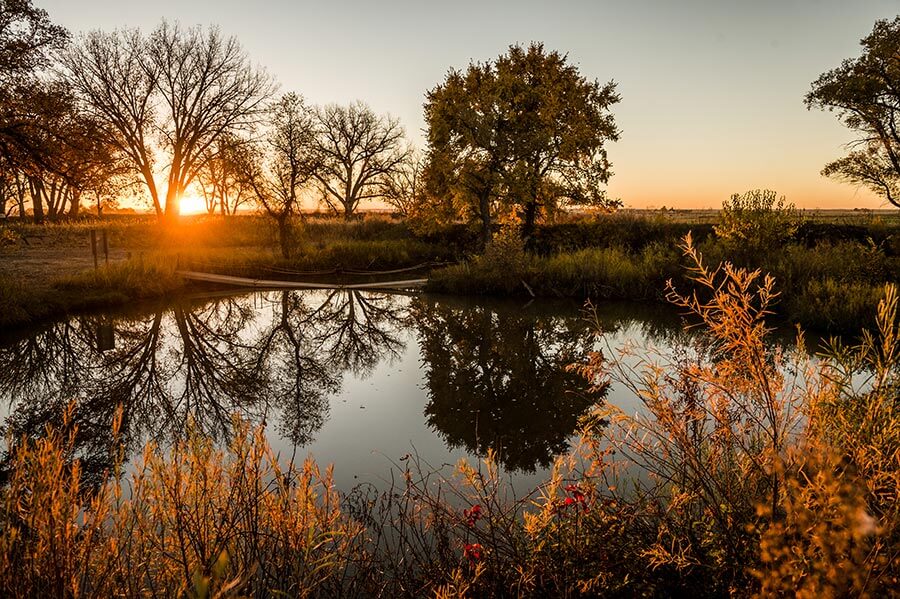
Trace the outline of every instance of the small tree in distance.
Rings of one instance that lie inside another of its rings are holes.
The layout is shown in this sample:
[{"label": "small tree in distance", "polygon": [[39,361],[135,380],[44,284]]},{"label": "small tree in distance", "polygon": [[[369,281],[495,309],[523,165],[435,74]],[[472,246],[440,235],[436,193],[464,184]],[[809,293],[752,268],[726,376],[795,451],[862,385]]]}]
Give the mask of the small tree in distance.
[{"label": "small tree in distance", "polygon": [[387,116],[377,116],[369,106],[361,102],[355,102],[346,107],[333,104],[320,108],[316,113],[317,126],[316,149],[320,159],[319,166],[314,175],[322,187],[324,202],[337,214],[343,213],[344,219],[350,219],[364,200],[381,198],[385,181],[394,175],[407,158],[408,152],[405,146],[405,133],[398,120]]},{"label": "small tree in distance", "polygon": [[251,199],[252,193],[247,187],[240,171],[246,162],[247,142],[236,136],[229,134],[222,136],[207,153],[202,167],[197,176],[197,185],[206,203],[208,214],[214,214],[217,208],[223,216],[236,214],[239,207],[245,204]]}]

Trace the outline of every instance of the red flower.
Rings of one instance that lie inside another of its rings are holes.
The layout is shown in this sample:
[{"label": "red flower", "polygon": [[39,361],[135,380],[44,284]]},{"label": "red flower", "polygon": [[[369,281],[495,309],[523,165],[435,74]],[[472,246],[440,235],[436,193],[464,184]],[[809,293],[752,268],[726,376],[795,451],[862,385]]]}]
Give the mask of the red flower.
[{"label": "red flower", "polygon": [[471,562],[479,561],[482,557],[482,546],[477,543],[472,544],[466,544],[464,547],[464,556]]},{"label": "red flower", "polygon": [[575,484],[570,484],[565,487],[566,491],[572,495],[566,498],[564,503],[566,507],[573,504],[576,504],[581,507],[584,511],[588,511],[588,507],[585,494],[581,490],[579,486]]},{"label": "red flower", "polygon": [[463,513],[469,527],[474,527],[476,522],[482,517],[482,509],[480,505],[476,504],[470,509],[464,509]]}]

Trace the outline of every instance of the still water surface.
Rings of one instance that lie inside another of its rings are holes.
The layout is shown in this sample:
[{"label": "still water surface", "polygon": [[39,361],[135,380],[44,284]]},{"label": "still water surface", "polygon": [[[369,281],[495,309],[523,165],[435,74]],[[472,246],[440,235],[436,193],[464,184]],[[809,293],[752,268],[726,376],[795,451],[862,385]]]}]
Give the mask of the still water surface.
[{"label": "still water surface", "polygon": [[120,441],[133,457],[149,439],[165,444],[184,432],[189,421],[219,440],[229,436],[234,412],[266,428],[267,437],[283,460],[313,456],[322,464],[333,463],[337,487],[348,490],[362,481],[384,486],[393,464],[411,452],[434,467],[481,455],[492,447],[518,487],[540,482],[554,457],[568,449],[579,418],[597,401],[613,402],[627,410],[638,409],[633,396],[615,384],[601,396],[587,394],[584,380],[564,366],[582,360],[594,349],[629,345],[671,355],[684,337],[677,314],[659,306],[604,304],[597,309],[604,336],[600,341],[580,305],[572,302],[494,300],[336,290],[267,292],[242,295],[210,295],[135,310],[75,317],[0,341],[0,415],[3,431],[15,435],[40,435],[48,423],[58,423],[65,407],[74,403],[78,448],[87,473],[98,476],[109,467],[114,441],[110,426],[118,404],[125,407]]}]

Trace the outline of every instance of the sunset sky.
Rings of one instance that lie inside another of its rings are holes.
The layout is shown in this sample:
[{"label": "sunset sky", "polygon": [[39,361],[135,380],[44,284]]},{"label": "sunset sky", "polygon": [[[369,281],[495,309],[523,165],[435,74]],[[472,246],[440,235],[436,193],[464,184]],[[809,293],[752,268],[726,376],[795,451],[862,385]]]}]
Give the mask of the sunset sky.
[{"label": "sunset sky", "polygon": [[897,1],[877,0],[730,0],[534,2],[459,1],[455,2],[404,1],[184,0],[129,2],[118,0],[35,0],[57,22],[75,31],[133,26],[151,30],[163,17],[186,25],[215,24],[241,40],[251,57],[277,77],[283,91],[298,91],[313,103],[366,101],[377,111],[399,116],[412,139],[421,146],[423,93],[441,81],[449,67],[463,67],[471,60],[491,60],[515,42],[543,41],[548,48],[566,52],[586,77],[618,82],[623,101],[613,109],[623,136],[609,150],[615,168],[608,191],[631,207],[717,208],[730,193],[760,187],[775,189],[799,206],[809,208],[882,208],[884,203],[870,192],[823,178],[819,173],[824,163],[841,155],[852,136],[831,114],[806,110],[802,98],[816,76],[859,52],[859,39],[871,31],[875,19],[895,17],[900,11]]}]

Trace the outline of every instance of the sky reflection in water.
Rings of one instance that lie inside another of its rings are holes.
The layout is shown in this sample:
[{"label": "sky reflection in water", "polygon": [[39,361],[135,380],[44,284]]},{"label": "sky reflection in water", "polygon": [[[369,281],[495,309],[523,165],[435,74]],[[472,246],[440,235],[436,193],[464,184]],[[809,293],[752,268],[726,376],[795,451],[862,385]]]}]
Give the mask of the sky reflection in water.
[{"label": "sky reflection in water", "polygon": [[412,296],[337,290],[333,291],[285,291],[200,298],[123,313],[82,316],[56,323],[0,343],[0,389],[3,429],[16,437],[41,435],[47,424],[60,422],[65,406],[74,403],[78,450],[89,476],[100,477],[110,464],[116,444],[110,426],[118,404],[125,407],[121,442],[127,455],[134,455],[150,439],[164,444],[183,433],[189,422],[221,441],[230,433],[233,413],[266,426],[268,438],[284,460],[312,455],[321,463],[334,463],[337,486],[347,489],[362,481],[383,485],[390,477],[390,464],[413,452],[433,467],[494,450],[519,486],[538,481],[557,454],[566,451],[580,416],[596,401],[611,401],[628,410],[636,409],[633,396],[617,386],[591,395],[582,379],[564,368],[600,346],[650,345],[667,354],[682,334],[676,314],[658,307],[612,304],[601,306],[599,315],[606,337],[600,345],[579,304],[538,300],[530,303],[437,296]]}]

